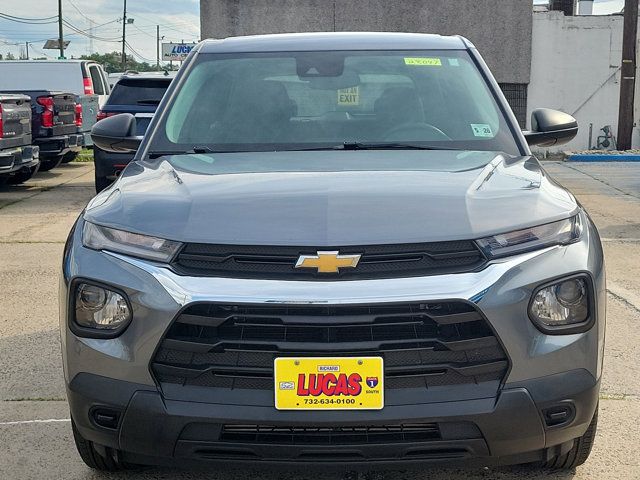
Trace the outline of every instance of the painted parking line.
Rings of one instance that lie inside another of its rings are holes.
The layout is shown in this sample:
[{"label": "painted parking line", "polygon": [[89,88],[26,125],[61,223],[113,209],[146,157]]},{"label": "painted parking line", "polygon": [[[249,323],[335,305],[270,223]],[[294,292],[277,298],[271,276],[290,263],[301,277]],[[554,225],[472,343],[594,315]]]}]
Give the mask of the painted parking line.
[{"label": "painted parking line", "polygon": [[28,420],[18,421],[0,422],[0,426],[19,425],[33,424],[48,423],[62,423],[72,421],[68,418],[63,419],[42,419]]}]

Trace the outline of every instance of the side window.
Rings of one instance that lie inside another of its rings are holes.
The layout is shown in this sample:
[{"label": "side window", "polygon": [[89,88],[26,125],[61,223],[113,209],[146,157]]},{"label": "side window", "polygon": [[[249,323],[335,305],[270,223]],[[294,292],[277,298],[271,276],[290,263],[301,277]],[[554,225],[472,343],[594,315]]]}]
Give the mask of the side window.
[{"label": "side window", "polygon": [[96,65],[90,65],[89,70],[93,85],[95,94],[102,95],[106,95],[105,88],[103,82],[102,77],[98,68]]},{"label": "side window", "polygon": [[105,91],[105,94],[110,94],[111,88],[105,71],[103,68],[99,66],[98,69],[100,73],[102,78]]}]

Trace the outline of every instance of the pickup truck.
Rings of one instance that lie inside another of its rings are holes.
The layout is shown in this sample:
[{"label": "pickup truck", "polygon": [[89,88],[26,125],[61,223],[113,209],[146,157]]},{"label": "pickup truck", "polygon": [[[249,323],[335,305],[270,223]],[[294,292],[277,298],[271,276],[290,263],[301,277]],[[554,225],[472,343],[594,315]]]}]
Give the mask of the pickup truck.
[{"label": "pickup truck", "polygon": [[[76,116],[77,132],[81,137],[79,145],[82,147],[93,147],[90,134],[92,126],[96,123],[99,110],[99,95],[76,95],[76,108],[75,106]],[[73,161],[77,156],[80,149],[72,149],[63,156],[62,163],[67,163]]]},{"label": "pickup truck", "polygon": [[39,146],[31,146],[32,140],[32,134],[30,98],[25,95],[0,93],[0,185],[7,183],[14,184],[21,183],[27,180],[37,171],[39,164]]},{"label": "pickup truck", "polygon": [[[78,128],[77,133],[82,134],[82,145],[88,147],[92,145],[90,134],[91,128],[96,121],[96,116],[99,110],[105,103],[110,93],[110,89],[106,73],[101,65],[91,60],[21,60],[17,61],[6,61],[0,62],[0,91],[35,90],[63,91],[75,95],[76,103],[81,105],[83,119],[82,126]],[[77,156],[77,152],[69,151],[63,156],[63,162],[71,161]]]},{"label": "pickup truck", "polygon": [[78,128],[82,123],[82,110],[77,105],[75,95],[68,93],[44,90],[29,90],[20,92],[14,91],[9,93],[28,95],[31,99],[32,123],[32,130],[33,144],[40,148],[40,171],[48,171],[58,166],[62,161],[64,156],[70,152],[79,152],[83,146],[82,135],[78,133]]}]

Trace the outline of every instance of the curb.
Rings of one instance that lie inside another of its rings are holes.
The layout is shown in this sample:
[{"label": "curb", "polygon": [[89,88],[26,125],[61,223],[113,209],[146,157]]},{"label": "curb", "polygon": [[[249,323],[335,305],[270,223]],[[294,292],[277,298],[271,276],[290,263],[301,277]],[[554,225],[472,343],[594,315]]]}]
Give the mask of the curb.
[{"label": "curb", "polygon": [[580,162],[640,162],[640,154],[574,154],[572,155],[568,155],[566,159],[567,161]]}]

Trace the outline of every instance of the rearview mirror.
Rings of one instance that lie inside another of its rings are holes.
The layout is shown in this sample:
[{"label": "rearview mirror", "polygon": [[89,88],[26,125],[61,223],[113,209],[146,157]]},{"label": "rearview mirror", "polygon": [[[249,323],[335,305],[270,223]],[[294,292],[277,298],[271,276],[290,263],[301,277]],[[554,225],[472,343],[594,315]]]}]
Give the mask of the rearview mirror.
[{"label": "rearview mirror", "polygon": [[113,153],[126,153],[135,152],[139,147],[143,137],[136,135],[136,118],[131,113],[123,113],[102,119],[92,127],[91,136],[94,144],[101,149]]},{"label": "rearview mirror", "polygon": [[531,119],[531,130],[523,132],[528,144],[532,146],[541,146],[546,147],[564,144],[572,140],[577,135],[578,129],[578,123],[574,117],[566,113],[550,109],[543,108],[532,111]]}]

